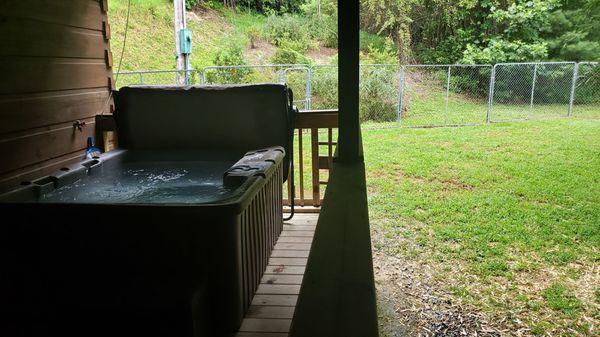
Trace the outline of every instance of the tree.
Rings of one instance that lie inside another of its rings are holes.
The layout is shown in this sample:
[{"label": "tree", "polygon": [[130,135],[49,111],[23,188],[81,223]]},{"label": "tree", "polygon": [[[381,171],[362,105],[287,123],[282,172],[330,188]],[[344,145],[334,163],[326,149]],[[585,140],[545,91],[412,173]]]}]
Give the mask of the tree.
[{"label": "tree", "polygon": [[543,36],[548,42],[549,55],[551,59],[577,61],[583,61],[596,60],[600,59],[600,0],[580,0],[576,1],[565,1],[562,7],[553,12],[551,16],[550,21],[544,32]]}]

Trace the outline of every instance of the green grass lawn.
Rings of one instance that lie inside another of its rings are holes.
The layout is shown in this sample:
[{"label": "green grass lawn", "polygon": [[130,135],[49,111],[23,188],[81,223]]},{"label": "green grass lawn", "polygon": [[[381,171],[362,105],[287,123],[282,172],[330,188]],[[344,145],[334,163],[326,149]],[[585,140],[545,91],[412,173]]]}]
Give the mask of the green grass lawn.
[{"label": "green grass lawn", "polygon": [[[446,104],[446,90],[439,84],[426,82],[430,85],[409,87],[405,88],[404,100],[402,112],[401,125],[409,127],[453,125],[485,124],[488,112],[488,97],[474,97],[450,91]],[[528,104],[502,104],[494,101],[490,115],[490,121],[495,122],[515,121],[522,120],[553,119],[559,117],[566,117],[569,112],[569,101],[550,104],[543,104],[535,103],[532,107]],[[573,106],[572,115],[581,118],[600,118],[600,106],[596,104],[577,104]]]},{"label": "green grass lawn", "polygon": [[366,162],[374,251],[433,268],[439,280],[439,289],[455,301],[469,305],[511,330],[523,328],[527,335],[546,334],[564,336],[580,335],[588,337],[597,333],[600,311],[600,120],[556,119],[521,123],[506,123],[456,128],[414,129],[364,129],[363,134]]}]

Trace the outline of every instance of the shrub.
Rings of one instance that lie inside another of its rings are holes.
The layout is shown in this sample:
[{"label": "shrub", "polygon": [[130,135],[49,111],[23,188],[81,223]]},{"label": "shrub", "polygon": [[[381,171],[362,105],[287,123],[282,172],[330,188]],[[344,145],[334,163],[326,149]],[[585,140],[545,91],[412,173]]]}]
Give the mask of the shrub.
[{"label": "shrub", "polygon": [[261,33],[260,29],[256,26],[251,26],[246,30],[246,34],[250,40],[251,48],[256,48],[256,44],[259,39],[261,38]]},{"label": "shrub", "polygon": [[[360,107],[360,118],[361,122],[370,121],[376,121],[380,122],[389,121],[395,121],[397,113],[397,100],[398,94],[397,85],[398,81],[395,68],[375,68],[363,67],[361,72],[359,105]],[[326,109],[338,107],[338,86],[337,67],[325,67],[323,68],[314,68],[312,86],[312,109]]]},{"label": "shrub", "polygon": [[288,48],[300,52],[306,51],[310,38],[308,26],[302,18],[287,14],[280,16],[275,16],[273,15],[268,18],[265,27],[265,34],[269,41],[277,46]]},{"label": "shrub", "polygon": [[201,1],[202,0],[185,0],[186,9],[189,10],[191,10],[197,6]]},{"label": "shrub", "polygon": [[362,122],[367,121],[374,121],[378,122],[395,121],[397,113],[397,100],[398,94],[396,73],[394,68],[370,68],[364,67],[361,74],[361,80],[359,85],[360,89],[360,118]]},{"label": "shrub", "polygon": [[329,109],[338,107],[338,71],[337,67],[313,67],[312,88],[312,109]]},{"label": "shrub", "polygon": [[379,64],[398,64],[397,50],[393,49],[392,44],[386,44],[385,48],[376,48],[373,46],[367,46],[367,54],[363,58],[364,63]]},{"label": "shrub", "polygon": [[285,48],[278,48],[270,61],[274,64],[311,64],[311,59],[296,51],[291,49]]},{"label": "shrub", "polygon": [[304,4],[305,0],[238,0],[237,5],[255,10],[265,14],[274,13],[279,13],[298,12],[302,4]]},{"label": "shrub", "polygon": [[[237,84],[244,83],[248,77],[252,72],[252,70],[248,68],[227,68],[223,69],[218,69],[207,72],[207,83],[220,84]],[[233,45],[225,49],[220,49],[213,59],[213,64],[217,66],[245,65],[246,64],[241,46]]]},{"label": "shrub", "polygon": [[[489,91],[489,85],[491,73],[491,67],[465,67],[463,68],[457,67],[452,69],[450,85],[450,91],[472,97],[481,98],[487,98]],[[445,69],[441,75],[440,73],[440,81],[447,81],[447,73]]]},{"label": "shrub", "polygon": [[600,90],[597,89],[600,88],[600,66],[594,65],[588,65],[584,66],[580,66],[575,98],[575,104],[583,104],[600,103]]},{"label": "shrub", "polygon": [[[494,89],[494,102],[516,104],[529,104],[531,97],[532,85],[534,73],[534,67],[530,65],[505,65],[497,67]],[[569,101],[573,74],[573,65],[568,64],[563,66],[559,66],[551,65],[538,67],[536,77],[534,104],[553,103],[566,103]]]},{"label": "shrub", "polygon": [[331,48],[337,48],[338,44],[337,19],[336,17],[328,16],[320,16],[322,17],[313,16],[308,23],[310,36],[313,39],[323,42],[324,46]]}]

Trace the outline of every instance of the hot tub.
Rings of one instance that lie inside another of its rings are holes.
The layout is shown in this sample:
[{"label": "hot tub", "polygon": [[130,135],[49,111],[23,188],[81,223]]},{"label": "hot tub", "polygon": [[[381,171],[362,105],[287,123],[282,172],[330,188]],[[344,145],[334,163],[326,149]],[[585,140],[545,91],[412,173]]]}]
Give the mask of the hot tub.
[{"label": "hot tub", "polygon": [[[11,336],[119,335],[136,336],[228,336],[236,331],[260,281],[271,251],[282,229],[282,186],[288,167],[286,152],[291,131],[270,129],[258,134],[260,128],[289,121],[290,103],[286,87],[269,85],[226,88],[128,88],[119,93],[115,115],[122,149],[67,167],[0,196],[0,209],[2,213],[0,297],[0,335]],[[229,129],[227,140],[219,139],[214,130],[225,129],[238,110],[244,110],[253,120],[247,120],[243,130]],[[213,99],[212,103],[183,112],[200,97]],[[197,141],[204,131],[214,134],[206,145]],[[167,109],[161,104],[175,97],[184,100]],[[255,118],[270,114],[279,118],[261,123]],[[219,120],[210,115],[217,104],[221,106]],[[257,108],[247,101],[266,99]],[[186,126],[174,128],[179,122]],[[219,104],[226,98],[231,102]]]}]

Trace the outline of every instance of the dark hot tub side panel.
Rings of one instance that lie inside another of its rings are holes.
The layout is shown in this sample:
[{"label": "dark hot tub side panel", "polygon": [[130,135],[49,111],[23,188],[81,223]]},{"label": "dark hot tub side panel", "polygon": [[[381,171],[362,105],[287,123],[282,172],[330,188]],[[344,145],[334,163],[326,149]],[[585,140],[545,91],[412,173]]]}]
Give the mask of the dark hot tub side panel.
[{"label": "dark hot tub side panel", "polygon": [[[207,204],[99,204],[22,202],[29,198],[37,198],[72,178],[61,176],[61,171],[11,194],[0,197],[0,201],[14,201],[20,198],[19,203],[0,203],[0,210],[5,217],[0,234],[0,261],[3,266],[0,279],[0,336],[75,336],[86,330],[86,335],[205,336],[225,336],[237,330],[259,284],[271,251],[282,229],[282,165],[283,150],[278,150],[273,157],[276,162],[256,175],[251,174],[241,187],[244,194],[219,203]],[[84,174],[101,174],[111,166],[101,158]],[[127,151],[111,155],[109,160],[119,160]],[[79,176],[80,172],[75,165],[68,170]]]}]

